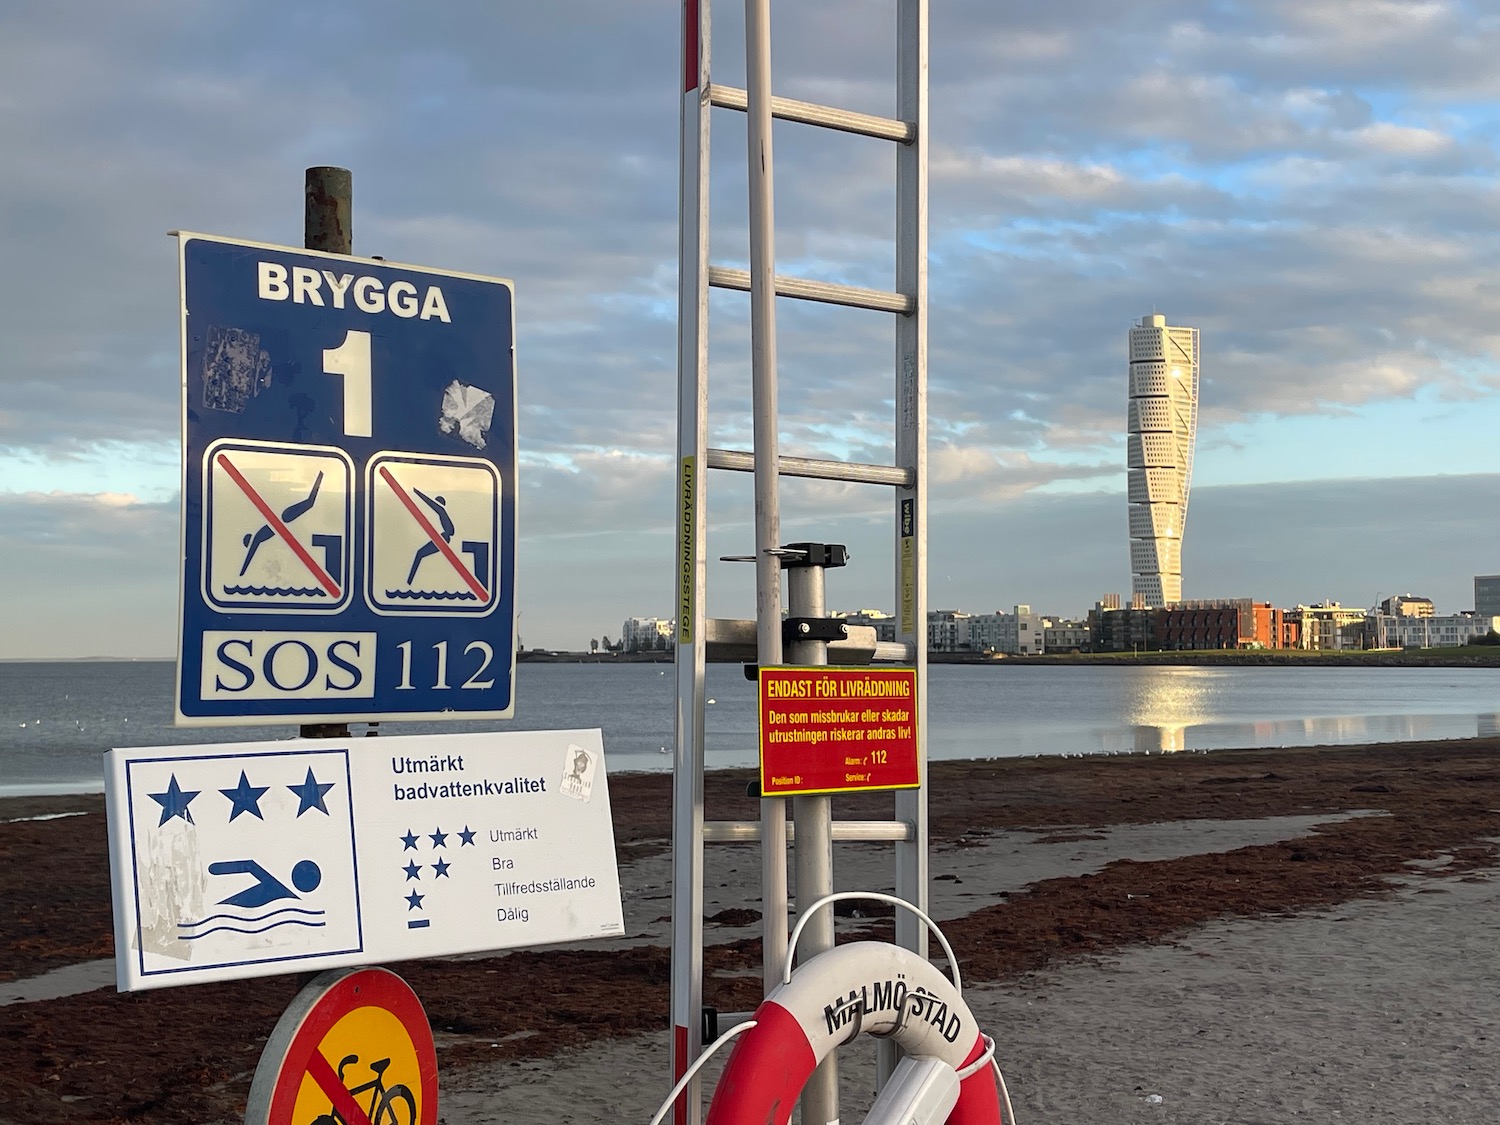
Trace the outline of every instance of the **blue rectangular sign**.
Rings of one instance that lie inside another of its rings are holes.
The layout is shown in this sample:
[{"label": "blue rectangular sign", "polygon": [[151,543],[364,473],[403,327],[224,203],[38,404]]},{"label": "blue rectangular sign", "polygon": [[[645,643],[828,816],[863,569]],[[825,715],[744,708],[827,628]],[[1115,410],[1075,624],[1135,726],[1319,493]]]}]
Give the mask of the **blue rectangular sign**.
[{"label": "blue rectangular sign", "polygon": [[179,236],[182,297],[183,485],[181,622],[176,713],[179,725],[508,717],[513,713],[516,462],[513,288],[506,280],[184,233]]}]

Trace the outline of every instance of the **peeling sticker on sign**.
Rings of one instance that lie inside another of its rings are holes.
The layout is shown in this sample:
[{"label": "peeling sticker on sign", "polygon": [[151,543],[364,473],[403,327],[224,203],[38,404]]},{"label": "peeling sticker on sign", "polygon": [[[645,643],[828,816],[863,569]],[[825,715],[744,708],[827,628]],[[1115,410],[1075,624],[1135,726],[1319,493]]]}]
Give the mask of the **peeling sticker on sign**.
[{"label": "peeling sticker on sign", "polygon": [[466,385],[455,380],[444,389],[439,426],[440,433],[449,434],[457,433],[459,438],[477,449],[482,449],[486,446],[495,406],[493,395],[477,387]]},{"label": "peeling sticker on sign", "polygon": [[570,743],[567,749],[560,788],[562,793],[587,803],[591,795],[597,762],[595,755],[577,744]]},{"label": "peeling sticker on sign", "polygon": [[204,407],[241,414],[248,401],[271,384],[271,362],[268,352],[260,348],[260,334],[237,328],[212,326],[207,329],[202,371]]}]

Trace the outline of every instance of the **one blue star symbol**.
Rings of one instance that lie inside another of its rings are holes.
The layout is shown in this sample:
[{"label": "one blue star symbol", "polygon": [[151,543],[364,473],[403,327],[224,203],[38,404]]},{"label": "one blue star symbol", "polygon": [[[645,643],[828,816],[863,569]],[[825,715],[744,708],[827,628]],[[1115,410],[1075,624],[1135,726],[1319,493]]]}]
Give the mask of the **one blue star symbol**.
[{"label": "one blue star symbol", "polygon": [[258,807],[258,801],[268,791],[269,787],[253,787],[248,781],[246,773],[242,770],[237,788],[218,790],[233,803],[229,818],[230,823],[243,813],[249,813],[260,819],[265,819]]},{"label": "one blue star symbol", "polygon": [[434,832],[429,835],[433,842],[434,847],[438,848],[446,846],[446,839],[448,834],[442,832],[440,828],[436,828]]},{"label": "one blue star symbol", "polygon": [[196,824],[189,809],[190,802],[202,791],[185,791],[181,789],[173,772],[167,790],[161,793],[147,794],[160,805],[162,809],[158,827],[163,826],[173,817],[180,817],[190,824]]},{"label": "one blue star symbol", "polygon": [[415,890],[405,897],[409,905],[409,909],[421,909],[421,904],[425,896],[418,894]]},{"label": "one blue star symbol", "polygon": [[451,865],[450,863],[440,858],[433,866],[435,871],[435,877],[448,877],[448,872]]},{"label": "one blue star symbol", "polygon": [[288,785],[288,789],[299,797],[298,817],[310,810],[315,809],[329,815],[323,797],[334,787],[334,783],[319,784],[315,778],[312,770],[309,766],[305,780],[299,785]]},{"label": "one blue star symbol", "polygon": [[409,829],[406,834],[400,837],[404,845],[403,850],[416,850],[418,841],[418,836]]},{"label": "one blue star symbol", "polygon": [[408,881],[412,880],[416,880],[420,878],[420,866],[411,861],[404,869]]},{"label": "one blue star symbol", "polygon": [[468,845],[474,845],[474,841],[475,831],[470,829],[466,826],[458,834],[461,840],[461,846]]}]

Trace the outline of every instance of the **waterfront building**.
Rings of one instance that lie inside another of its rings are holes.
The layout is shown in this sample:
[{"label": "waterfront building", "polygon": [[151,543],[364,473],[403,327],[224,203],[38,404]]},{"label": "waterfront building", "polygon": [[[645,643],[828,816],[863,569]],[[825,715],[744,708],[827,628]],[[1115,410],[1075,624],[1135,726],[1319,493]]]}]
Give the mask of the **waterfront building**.
[{"label": "waterfront building", "polygon": [[1379,606],[1379,613],[1393,616],[1432,617],[1436,608],[1430,598],[1409,594],[1394,595],[1383,600]]},{"label": "waterfront building", "polygon": [[928,647],[930,652],[958,652],[971,650],[969,621],[972,615],[956,610],[935,610],[928,613]]},{"label": "waterfront building", "polygon": [[1405,615],[1381,613],[1371,615],[1370,622],[1374,648],[1429,648],[1462,646],[1473,639],[1486,636],[1491,631],[1500,632],[1500,615],[1483,616],[1469,612],[1450,615]]},{"label": "waterfront building", "polygon": [[625,620],[622,626],[620,643],[624,652],[650,651],[665,650],[672,646],[676,623],[674,619],[661,619],[653,617],[633,617]]},{"label": "waterfront building", "polygon": [[1500,575],[1484,575],[1474,577],[1474,609],[1477,616],[1484,617],[1500,616]]},{"label": "waterfront building", "polygon": [[1248,598],[1183,601],[1157,611],[1155,630],[1157,647],[1164,650],[1185,650],[1271,648],[1279,645],[1283,634],[1283,611]]},{"label": "waterfront building", "polygon": [[1017,604],[1011,613],[1001,611],[973,616],[968,622],[970,646],[974,651],[985,651],[1016,655],[1038,655],[1048,650],[1045,639],[1048,620],[1041,615],[1033,613],[1030,605]]},{"label": "waterfront building", "polygon": [[1189,497],[1196,432],[1200,376],[1199,329],[1168,325],[1165,316],[1154,314],[1143,318],[1129,330],[1129,389],[1127,439],[1129,538],[1134,604],[1163,607],[1181,600],[1181,548]]},{"label": "waterfront building", "polygon": [[1310,650],[1332,650],[1357,649],[1367,646],[1366,610],[1342,607],[1336,600],[1310,605],[1299,604],[1292,609],[1284,611],[1285,616],[1297,624],[1297,647]]},{"label": "waterfront building", "polygon": [[1155,629],[1155,610],[1143,607],[1111,608],[1096,606],[1089,616],[1090,648],[1097,652],[1125,652],[1148,651],[1156,648]]},{"label": "waterfront building", "polygon": [[1044,651],[1065,653],[1077,651],[1087,651],[1090,646],[1090,635],[1087,620],[1056,620],[1048,623],[1044,630]]}]

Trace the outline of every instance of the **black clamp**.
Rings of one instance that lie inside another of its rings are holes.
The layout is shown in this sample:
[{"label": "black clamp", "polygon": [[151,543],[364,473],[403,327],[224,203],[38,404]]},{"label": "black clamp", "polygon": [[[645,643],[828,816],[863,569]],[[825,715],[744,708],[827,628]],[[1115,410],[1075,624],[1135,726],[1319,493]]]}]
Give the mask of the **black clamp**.
[{"label": "black clamp", "polygon": [[836,568],[846,566],[848,559],[848,552],[845,545],[810,542],[799,542],[785,545],[779,553],[782,560],[782,568],[809,567]]},{"label": "black clamp", "polygon": [[818,641],[833,642],[847,638],[847,625],[841,620],[834,618],[788,618],[783,620],[782,629],[783,646],[787,646],[800,641]]}]

